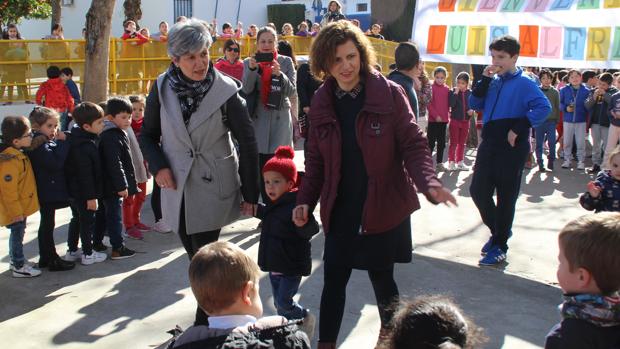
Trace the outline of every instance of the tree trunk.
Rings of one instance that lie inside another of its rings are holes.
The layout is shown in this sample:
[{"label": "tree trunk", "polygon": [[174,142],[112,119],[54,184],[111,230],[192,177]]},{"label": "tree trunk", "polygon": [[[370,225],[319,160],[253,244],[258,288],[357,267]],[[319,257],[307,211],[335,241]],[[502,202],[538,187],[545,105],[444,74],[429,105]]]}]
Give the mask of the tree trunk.
[{"label": "tree trunk", "polygon": [[411,37],[416,0],[381,0],[381,1],[371,1],[371,22],[382,24],[382,29],[381,33],[386,39],[400,42],[409,40]]},{"label": "tree trunk", "polygon": [[142,16],[141,4],[141,0],[124,0],[123,7],[124,7],[125,21],[129,20],[133,20],[136,24],[137,28],[139,28],[138,21],[141,20]]},{"label": "tree trunk", "polygon": [[108,69],[110,36],[112,15],[115,3],[115,0],[92,0],[91,6],[86,15],[86,49],[84,75],[83,100],[97,103],[107,99],[108,89]]},{"label": "tree trunk", "polygon": [[52,14],[51,21],[51,23],[52,29],[55,24],[60,24],[61,22],[62,7],[61,6],[61,0],[51,0]]}]

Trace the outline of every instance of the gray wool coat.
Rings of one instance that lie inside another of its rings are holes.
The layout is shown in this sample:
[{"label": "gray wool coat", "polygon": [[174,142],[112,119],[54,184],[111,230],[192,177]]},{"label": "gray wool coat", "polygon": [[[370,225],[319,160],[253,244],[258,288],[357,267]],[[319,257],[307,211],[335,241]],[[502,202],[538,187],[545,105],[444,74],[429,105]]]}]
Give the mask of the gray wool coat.
[{"label": "gray wool coat", "polygon": [[[242,199],[240,189],[239,162],[228,128],[222,117],[222,107],[229,99],[237,94],[239,87],[231,78],[216,72],[213,84],[186,126],[183,121],[179,100],[170,87],[165,73],[158,77],[157,84],[161,138],[161,149],[165,159],[160,159],[152,146],[148,132],[144,127],[141,137],[146,136],[141,142],[150,166],[154,171],[164,168],[171,168],[176,182],[176,189],[162,188],[161,195],[161,206],[164,221],[172,227],[174,231],[179,232],[181,219],[185,220],[186,231],[188,235],[219,229],[237,219],[240,214],[239,205]],[[184,202],[184,216],[181,218],[181,208]],[[254,170],[254,177],[259,174]],[[254,147],[254,158],[257,153]]]},{"label": "gray wool coat", "polygon": [[260,99],[260,95],[262,88],[262,83],[258,68],[254,70],[249,70],[249,58],[244,60],[244,66],[242,83],[243,84],[242,90],[247,96],[254,92],[259,94],[255,115],[252,115],[254,128],[258,146],[258,152],[261,154],[274,154],[277,147],[285,145],[292,146],[292,133],[291,106],[290,97],[296,94],[296,71],[290,57],[278,55],[277,60],[280,65],[282,80],[282,97],[280,109],[266,109]]}]

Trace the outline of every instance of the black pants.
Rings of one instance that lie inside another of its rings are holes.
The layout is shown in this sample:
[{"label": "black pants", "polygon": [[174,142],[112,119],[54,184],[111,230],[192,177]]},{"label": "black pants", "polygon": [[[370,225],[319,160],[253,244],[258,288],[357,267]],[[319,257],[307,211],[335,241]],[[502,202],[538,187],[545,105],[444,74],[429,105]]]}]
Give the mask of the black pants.
[{"label": "black pants", "polygon": [[[512,234],[511,230],[515,212],[516,203],[520,189],[523,168],[529,153],[529,145],[527,141],[518,142],[513,149],[506,141],[500,142],[486,142],[483,137],[483,141],[478,149],[470,191],[471,196],[480,213],[483,222],[491,231],[493,244],[498,246],[506,252],[508,248],[507,241]],[[495,191],[497,196],[497,203],[492,199]]]},{"label": "black pants", "polygon": [[443,162],[443,157],[446,141],[446,133],[447,123],[439,122],[429,122],[428,125],[427,136],[431,153],[431,155],[435,147],[436,142],[437,146],[436,160],[438,164]]},{"label": "black pants", "polygon": [[259,153],[259,163],[260,179],[260,183],[259,183],[262,200],[262,202],[266,204],[269,200],[267,195],[266,192],[264,184],[264,178],[262,172],[262,170],[267,161],[272,158],[275,154],[263,154]]},{"label": "black pants", "polygon": [[106,234],[106,213],[105,206],[102,200],[98,200],[98,208],[96,212],[94,230],[93,234],[92,241],[97,244],[103,244],[103,239]]},{"label": "black pants", "polygon": [[55,212],[58,205],[40,204],[40,223],[38,231],[38,241],[40,260],[39,258],[39,263],[44,264],[48,263],[55,259],[60,258],[56,252],[54,239],[53,235],[55,226]]},{"label": "black pants", "polygon": [[[221,229],[211,231],[207,231],[188,235],[187,232],[185,220],[184,203],[184,198],[183,200],[180,212],[179,232],[178,233],[182,243],[189,257],[190,261],[200,248],[208,244],[218,240]],[[208,326],[208,316],[198,305],[196,312],[195,321],[194,325],[204,325]]]},{"label": "black pants", "polygon": [[79,229],[69,229],[68,246],[70,251],[76,251],[78,247],[78,236],[81,241],[83,253],[89,255],[92,253],[92,239],[95,222],[95,211],[86,210],[87,205],[86,201],[75,201],[71,203],[72,212],[73,211],[77,213]]},{"label": "black pants", "polygon": [[[319,333],[319,342],[336,342],[342,321],[345,306],[346,296],[346,287],[353,269],[331,263],[324,264],[324,285],[321,298],[320,310]],[[393,317],[394,311],[392,304],[399,301],[399,292],[393,277],[393,265],[388,268],[381,270],[368,270],[368,274],[373,287],[381,321],[382,328],[387,326]]]},{"label": "black pants", "polygon": [[153,180],[153,187],[151,195],[151,199],[150,201],[155,220],[157,222],[161,220],[163,216],[162,217],[161,202],[161,188],[157,184],[155,180]]}]

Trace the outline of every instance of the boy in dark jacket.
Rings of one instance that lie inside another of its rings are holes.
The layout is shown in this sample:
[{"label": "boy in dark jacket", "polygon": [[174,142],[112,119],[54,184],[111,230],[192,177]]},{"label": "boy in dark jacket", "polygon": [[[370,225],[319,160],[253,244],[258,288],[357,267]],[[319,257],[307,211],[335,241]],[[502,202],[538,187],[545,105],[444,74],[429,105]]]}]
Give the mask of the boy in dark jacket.
[{"label": "boy in dark jacket", "polygon": [[601,170],[602,160],[602,154],[607,144],[611,115],[609,111],[609,102],[611,98],[618,90],[612,85],[613,81],[613,76],[609,73],[602,73],[598,80],[598,88],[592,89],[585,101],[585,106],[588,111],[590,116],[589,121],[589,126],[591,130],[593,148],[592,155],[593,166],[588,172],[591,174],[596,174]]},{"label": "boy in dark jacket", "polygon": [[401,42],[397,47],[394,54],[395,58],[396,69],[389,74],[387,78],[401,85],[406,93],[411,108],[415,115],[416,121],[418,120],[420,114],[417,95],[415,89],[414,78],[416,77],[417,67],[420,61],[420,56],[418,48],[414,43],[408,42]]},{"label": "boy in dark jacket", "polygon": [[297,188],[297,170],[293,161],[294,151],[290,146],[280,146],[276,151],[275,156],[266,163],[262,170],[264,178],[265,190],[269,199],[266,205],[258,205],[254,215],[263,221],[258,254],[258,264],[263,271],[269,272],[275,306],[278,314],[290,320],[297,319],[304,319],[303,329],[311,339],[314,328],[314,316],[292,299],[297,292],[301,281],[301,277],[310,275],[311,269],[311,248],[310,239],[319,231],[319,227],[313,215],[309,215],[309,221],[304,227],[296,227],[291,219],[293,210],[296,206]]},{"label": "boy in dark jacket", "polygon": [[62,132],[58,132],[60,116],[56,111],[45,107],[35,107],[29,116],[34,134],[32,143],[27,152],[31,162],[35,176],[40,207],[40,223],[38,233],[38,241],[40,258],[38,264],[39,268],[47,268],[51,271],[63,271],[73,269],[75,264],[60,258],[56,252],[53,234],[55,226],[55,210],[69,206],[69,194],[64,169],[70,148],[66,140],[66,135]]},{"label": "boy in dark jacket", "polygon": [[[104,126],[104,112],[99,106],[90,102],[85,102],[80,104],[75,108],[73,116],[77,126],[73,128],[71,133],[69,154],[66,162],[65,173],[73,208],[78,213],[79,227],[79,237],[75,230],[70,229],[68,237],[68,249],[65,260],[74,262],[80,260],[83,265],[89,265],[95,263],[102,262],[107,258],[106,254],[92,250],[92,238],[95,220],[95,213],[97,209],[97,199],[101,198],[103,191],[102,183],[103,179],[102,168],[96,142]],[[78,251],[78,237],[82,243],[82,251]]]},{"label": "boy in dark jacket", "polygon": [[557,274],[559,284],[564,294],[564,301],[560,307],[562,321],[553,328],[546,337],[545,349],[615,349],[620,347],[620,280],[620,217],[619,213],[604,212],[583,216],[570,222],[564,227],[559,236],[559,263]]},{"label": "boy in dark jacket", "polygon": [[[103,194],[103,200],[105,208],[105,217],[106,227],[112,247],[111,259],[125,259],[135,255],[134,251],[124,246],[122,235],[122,199],[131,200],[130,196],[134,195],[138,192],[129,145],[129,141],[125,130],[131,127],[132,106],[129,100],[125,98],[114,97],[108,100],[106,111],[107,118],[104,122],[104,129],[100,136],[99,149],[102,165],[104,189]],[[96,245],[103,242],[95,241]]]},{"label": "boy in dark jacket", "polygon": [[200,307],[209,315],[209,326],[200,325],[190,327],[170,344],[168,348],[180,349],[199,348],[203,349],[218,348],[289,348],[301,349],[310,348],[310,343],[306,334],[299,330],[296,324],[288,322],[284,317],[276,316],[261,318],[263,310],[259,292],[259,269],[256,263],[240,248],[228,242],[217,241],[203,247],[193,256],[189,269],[190,285]]}]

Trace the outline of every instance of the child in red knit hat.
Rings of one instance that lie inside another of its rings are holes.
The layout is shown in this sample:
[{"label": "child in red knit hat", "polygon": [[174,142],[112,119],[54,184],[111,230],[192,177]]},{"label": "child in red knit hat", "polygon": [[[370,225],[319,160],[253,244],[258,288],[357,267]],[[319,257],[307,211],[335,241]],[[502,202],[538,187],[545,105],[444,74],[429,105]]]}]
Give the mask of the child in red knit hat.
[{"label": "child in red knit hat", "polygon": [[263,205],[258,205],[254,216],[262,220],[262,227],[259,246],[258,264],[263,271],[268,272],[272,288],[274,303],[278,314],[290,320],[295,319],[305,319],[300,327],[311,340],[314,329],[315,318],[309,311],[293,300],[293,296],[297,293],[302,276],[310,276],[311,268],[311,245],[310,240],[319,230],[318,223],[311,214],[307,225],[300,228],[295,226],[292,220],[292,212],[296,205],[297,183],[298,174],[293,160],[294,150],[289,146],[281,146],[276,149],[275,156],[266,163],[262,170],[265,188],[269,200]]}]

